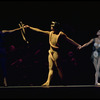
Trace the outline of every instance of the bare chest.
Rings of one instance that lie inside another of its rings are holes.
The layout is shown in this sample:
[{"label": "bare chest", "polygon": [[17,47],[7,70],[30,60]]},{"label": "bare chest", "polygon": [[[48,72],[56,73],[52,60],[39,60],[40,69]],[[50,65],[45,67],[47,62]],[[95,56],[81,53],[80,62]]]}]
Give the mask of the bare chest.
[{"label": "bare chest", "polygon": [[57,34],[51,34],[49,38],[50,42],[54,45],[56,45],[58,42],[59,35]]}]

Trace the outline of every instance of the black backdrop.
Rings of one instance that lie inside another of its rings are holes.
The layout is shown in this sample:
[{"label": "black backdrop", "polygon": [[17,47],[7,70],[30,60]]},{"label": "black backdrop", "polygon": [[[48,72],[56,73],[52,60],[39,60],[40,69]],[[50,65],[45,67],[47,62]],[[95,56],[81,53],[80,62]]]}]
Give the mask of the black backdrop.
[{"label": "black backdrop", "polygon": [[[0,1],[0,30],[7,29],[13,29],[19,27],[18,25],[20,21],[31,26],[37,27],[44,30],[50,30],[50,24],[52,20],[55,20],[61,23],[63,27],[64,32],[71,38],[77,42],[82,45],[83,44],[87,42],[92,38],[96,37],[96,33],[100,28],[100,19],[99,8],[100,2],[98,1]],[[26,44],[22,38],[22,37],[19,30],[11,34],[6,34],[5,38],[5,46],[7,50],[7,65],[8,81],[8,85],[41,85],[42,83],[46,81],[48,70],[48,61],[47,59],[49,46],[48,41],[48,36],[43,35],[39,33],[33,31],[29,29],[26,29],[26,36],[30,43],[29,42],[29,47],[28,49]],[[64,57],[64,71],[65,75],[64,80],[64,84],[94,84],[94,73],[95,71],[90,59],[91,53],[91,49],[92,51],[91,45],[79,51],[74,47],[70,44],[68,44],[65,49],[67,51],[63,53]],[[69,58],[67,53],[71,51],[74,53],[74,57],[76,60],[78,64],[77,66],[73,65],[72,64],[71,66],[72,62],[70,62],[70,56]],[[59,83],[59,79],[57,75],[55,73],[55,79],[54,79],[52,84],[57,84]],[[18,60],[21,59],[21,61]]]}]

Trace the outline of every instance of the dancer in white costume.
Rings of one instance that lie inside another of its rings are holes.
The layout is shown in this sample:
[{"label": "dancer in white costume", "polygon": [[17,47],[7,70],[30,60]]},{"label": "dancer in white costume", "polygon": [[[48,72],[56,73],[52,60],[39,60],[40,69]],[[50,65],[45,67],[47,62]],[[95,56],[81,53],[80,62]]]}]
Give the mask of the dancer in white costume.
[{"label": "dancer in white costume", "polygon": [[79,47],[79,49],[81,49],[91,44],[92,42],[93,44],[93,51],[91,57],[96,71],[95,74],[95,85],[100,85],[100,83],[98,81],[99,76],[100,62],[100,30],[99,30],[96,35],[97,35],[97,37],[92,39],[88,42]]}]

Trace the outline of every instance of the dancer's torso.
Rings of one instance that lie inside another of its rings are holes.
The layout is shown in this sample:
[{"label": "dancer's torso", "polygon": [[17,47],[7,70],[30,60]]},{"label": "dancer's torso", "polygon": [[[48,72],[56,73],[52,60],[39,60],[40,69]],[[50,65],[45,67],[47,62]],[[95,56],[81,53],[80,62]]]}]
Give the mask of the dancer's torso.
[{"label": "dancer's torso", "polygon": [[58,40],[61,33],[60,31],[58,34],[54,34],[52,30],[49,35],[49,39],[50,49],[51,51],[58,52],[59,50],[59,45]]},{"label": "dancer's torso", "polygon": [[93,50],[93,51],[95,50],[99,51],[97,52],[100,53],[100,43],[96,41],[95,37],[94,39]]},{"label": "dancer's torso", "polygon": [[92,58],[96,58],[100,57],[100,41],[99,43],[97,38],[94,38],[93,45],[93,49]]},{"label": "dancer's torso", "polygon": [[54,34],[52,30],[49,35],[49,43],[50,45],[49,54],[52,54],[50,55],[54,58],[53,59],[57,60],[59,56],[59,45],[58,41],[59,37],[61,34],[61,32],[57,33],[59,34]]},{"label": "dancer's torso", "polygon": [[2,34],[1,30],[0,32],[0,57],[5,54],[5,48],[3,38],[4,34]]},{"label": "dancer's torso", "polygon": [[0,30],[0,48],[4,48],[5,47],[4,38],[5,34],[3,34]]}]

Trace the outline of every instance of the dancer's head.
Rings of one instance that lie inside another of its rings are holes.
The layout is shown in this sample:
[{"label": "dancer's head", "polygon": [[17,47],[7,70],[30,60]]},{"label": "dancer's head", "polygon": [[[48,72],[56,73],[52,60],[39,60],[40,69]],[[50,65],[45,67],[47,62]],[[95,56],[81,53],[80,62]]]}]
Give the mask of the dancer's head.
[{"label": "dancer's head", "polygon": [[51,30],[58,31],[62,30],[61,29],[60,23],[56,22],[57,21],[52,21],[51,24]]},{"label": "dancer's head", "polygon": [[98,36],[100,36],[100,30],[98,30],[97,33]]}]

